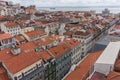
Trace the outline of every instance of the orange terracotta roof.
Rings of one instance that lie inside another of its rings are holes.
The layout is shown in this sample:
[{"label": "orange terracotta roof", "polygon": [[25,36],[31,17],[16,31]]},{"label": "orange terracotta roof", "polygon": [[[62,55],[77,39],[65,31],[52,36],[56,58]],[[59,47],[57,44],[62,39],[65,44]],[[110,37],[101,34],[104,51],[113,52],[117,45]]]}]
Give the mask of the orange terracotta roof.
[{"label": "orange terracotta roof", "polygon": [[107,77],[103,74],[98,72],[94,72],[94,74],[92,76],[90,80],[105,80],[106,78]]},{"label": "orange terracotta roof", "polygon": [[111,18],[108,19],[111,23],[114,19]]},{"label": "orange terracotta roof", "polygon": [[53,55],[55,58],[58,58],[62,56],[71,50],[70,47],[69,47],[64,43],[62,43],[58,45],[49,49],[49,50]]},{"label": "orange terracotta roof", "polygon": [[0,69],[0,80],[10,80],[6,71],[4,67],[1,66]]},{"label": "orange terracotta roof", "polygon": [[29,37],[34,37],[35,36],[47,34],[45,32],[41,30],[36,30],[38,31],[32,31],[24,33]]},{"label": "orange terracotta roof", "polygon": [[[24,53],[33,52],[35,48],[37,48],[36,44],[35,44],[32,42],[27,42],[27,43],[19,45],[19,46],[21,49],[21,54]],[[11,48],[6,48],[8,49],[1,50],[0,53],[0,62],[3,61],[10,59],[14,57],[15,57],[11,52]]]},{"label": "orange terracotta roof", "polygon": [[10,59],[13,57],[14,57],[11,53],[11,49],[9,48],[5,49],[0,51],[0,62],[1,62],[5,60]]},{"label": "orange terracotta roof", "polygon": [[75,33],[73,31],[68,31],[63,34],[65,35],[71,36]]},{"label": "orange terracotta roof", "polygon": [[51,43],[57,40],[60,40],[59,36],[46,36],[45,39],[46,44],[47,43]]},{"label": "orange terracotta roof", "polygon": [[75,40],[71,38],[69,40],[65,39],[63,40],[66,42],[70,45],[71,49],[72,49],[79,45],[80,43],[80,42]]},{"label": "orange terracotta roof", "polygon": [[57,36],[47,36],[41,39],[36,40],[35,42],[36,42],[42,46],[44,46],[48,44],[52,43],[56,40],[59,40],[59,37]]},{"label": "orange terracotta roof", "polygon": [[112,71],[108,74],[108,75],[106,80],[120,80],[120,73]]},{"label": "orange terracotta roof", "polygon": [[1,66],[0,69],[0,74],[7,72],[5,71],[4,67]]},{"label": "orange terracotta roof", "polygon": [[35,53],[43,59],[43,60],[47,61],[51,59],[53,57],[49,55],[50,54],[45,51],[40,52],[37,53]]},{"label": "orange terracotta roof", "polygon": [[92,29],[88,29],[88,32],[92,33],[90,34],[95,34],[95,31]]},{"label": "orange terracotta roof", "polygon": [[37,46],[34,42],[27,42],[27,43],[19,45],[20,49],[21,47],[22,52],[24,52],[25,53],[34,51],[34,49],[38,47]]},{"label": "orange terracotta roof", "polygon": [[55,41],[53,37],[51,36],[46,36],[45,39],[45,41],[43,40],[45,44],[47,44],[51,43]]},{"label": "orange terracotta roof", "polygon": [[42,27],[43,26],[42,22],[39,21],[37,22],[36,23],[38,27]]},{"label": "orange terracotta roof", "polygon": [[73,34],[83,36],[88,36],[90,33],[88,31],[84,32],[81,31],[77,31]]},{"label": "orange terracotta roof", "polygon": [[7,17],[3,16],[0,16],[0,21],[6,20],[4,19]]},{"label": "orange terracotta roof", "polygon": [[45,51],[41,52],[35,52],[34,49],[38,47],[32,42],[27,42],[29,43],[26,43],[18,46],[21,48],[21,53],[18,55],[13,55],[11,52],[11,48],[8,48],[4,50],[0,51],[0,62],[4,62],[10,72],[14,74],[23,69],[31,65],[37,61],[41,59],[45,60],[46,61],[50,60],[52,57],[46,52]]},{"label": "orange terracotta roof", "polygon": [[14,74],[29,66],[38,61],[39,60],[41,59],[36,55],[35,54],[37,53],[33,52],[29,52],[31,53],[24,53],[17,55],[10,59],[5,61],[4,62],[9,71]]},{"label": "orange terracotta roof", "polygon": [[5,39],[12,38],[12,35],[7,33],[5,34],[0,34],[0,41]]},{"label": "orange terracotta roof", "polygon": [[35,23],[35,21],[33,20],[29,20],[30,25],[31,24]]},{"label": "orange terracotta roof", "polygon": [[23,27],[24,23],[25,25],[26,20],[22,20],[17,23],[22,27]]},{"label": "orange terracotta roof", "polygon": [[38,39],[33,42],[37,43],[37,44],[42,46],[45,45],[43,40],[39,39]]},{"label": "orange terracotta roof", "polygon": [[23,41],[25,40],[22,36],[18,35],[17,34],[14,38],[16,39],[14,40],[20,41],[18,42]]},{"label": "orange terracotta roof", "polygon": [[120,29],[120,25],[117,25],[113,28],[117,29]]},{"label": "orange terracotta roof", "polygon": [[41,21],[43,25],[48,24],[54,22],[50,20],[48,21]]},{"label": "orange terracotta roof", "polygon": [[118,58],[115,63],[114,68],[115,71],[120,72],[120,55],[119,57],[120,53],[120,51],[118,57]]},{"label": "orange terracotta roof", "polygon": [[8,22],[4,25],[7,27],[15,27],[19,26],[18,23],[14,22]]},{"label": "orange terracotta roof", "polygon": [[67,76],[65,80],[87,80],[85,79],[89,76],[89,72],[96,61],[100,55],[101,55],[102,51],[97,51],[99,52],[90,53],[79,65],[71,74]]},{"label": "orange terracotta roof", "polygon": [[120,52],[119,50],[118,59],[120,59]]}]

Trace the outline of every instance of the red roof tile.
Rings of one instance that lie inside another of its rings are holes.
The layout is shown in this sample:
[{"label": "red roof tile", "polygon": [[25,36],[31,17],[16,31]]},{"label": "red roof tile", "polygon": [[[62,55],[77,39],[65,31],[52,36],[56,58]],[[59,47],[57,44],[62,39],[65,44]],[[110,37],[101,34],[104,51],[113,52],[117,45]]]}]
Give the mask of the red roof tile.
[{"label": "red roof tile", "polygon": [[120,73],[112,71],[108,74],[108,75],[106,80],[120,80]]},{"label": "red roof tile", "polygon": [[0,16],[0,21],[4,21],[6,18],[5,16]]},{"label": "red roof tile", "polygon": [[120,71],[120,59],[117,59],[115,65],[115,71]]},{"label": "red roof tile", "polygon": [[42,22],[39,21],[37,22],[36,23],[38,27],[42,27],[43,26]]},{"label": "red roof tile", "polygon": [[75,33],[73,31],[68,31],[63,34],[65,35],[71,36]]},{"label": "red roof tile", "polygon": [[8,22],[4,25],[7,27],[15,27],[19,26],[18,23],[14,22]]},{"label": "red roof tile", "polygon": [[27,42],[27,43],[19,45],[20,49],[21,47],[22,52],[26,52],[25,53],[34,51],[34,49],[38,47],[37,46],[34,42]]},{"label": "red roof tile", "polygon": [[[21,54],[24,53],[33,52],[36,47],[37,49],[37,47],[33,42],[29,42],[24,44],[19,45],[19,46],[21,49]],[[11,52],[11,48],[6,48],[8,49],[5,49],[1,51],[0,52],[0,62],[3,61],[8,60],[14,57],[15,57]]]},{"label": "red roof tile", "polygon": [[95,31],[92,29],[88,29],[88,32],[92,33],[90,34],[95,34]]},{"label": "red roof tile", "polygon": [[10,59],[5,61],[4,62],[9,71],[14,74],[29,66],[36,62],[40,60],[40,58],[36,55],[35,54],[37,53],[33,52],[29,52],[31,53],[23,53],[13,57],[13,58]]},{"label": "red roof tile", "polygon": [[25,40],[22,36],[18,35],[14,37],[15,39],[16,40],[20,42]]},{"label": "red roof tile", "polygon": [[0,41],[5,39],[12,38],[12,35],[7,33],[5,34],[0,34]]},{"label": "red roof tile", "polygon": [[22,20],[17,23],[22,27],[23,27],[26,21],[27,20]]},{"label": "red roof tile", "polygon": [[78,41],[73,40],[75,39],[69,38],[71,39],[66,40],[68,39],[63,40],[68,43],[71,48],[72,49],[79,45],[81,43]]},{"label": "red roof tile", "polygon": [[34,37],[35,36],[47,34],[45,32],[41,30],[36,30],[38,31],[32,31],[24,33],[29,37]]},{"label": "red roof tile", "polygon": [[35,21],[33,20],[29,20],[30,25],[31,24],[35,23]]},{"label": "red roof tile", "polygon": [[53,57],[49,55],[46,51],[42,51],[42,52],[35,53],[43,59],[43,60],[47,61],[51,59]]},{"label": "red roof tile", "polygon": [[0,74],[2,74],[6,72],[5,70],[1,65],[0,70]]},{"label": "red roof tile", "polygon": [[41,45],[44,46],[48,44],[52,43],[57,40],[59,40],[58,36],[47,36],[41,39],[36,40],[35,42],[36,42]]},{"label": "red roof tile", "polygon": [[55,58],[58,58],[62,56],[66,53],[71,50],[70,47],[69,47],[64,43],[62,43],[58,45],[49,49],[49,50],[53,55]]},{"label": "red roof tile", "polygon": [[76,35],[84,36],[88,36],[90,33],[88,31],[84,32],[80,31],[76,31],[75,34]]},{"label": "red roof tile", "polygon": [[117,25],[113,28],[117,29],[120,29],[120,25]]},{"label": "red roof tile", "polygon": [[87,80],[85,79],[89,76],[89,72],[92,67],[93,66],[95,62],[101,54],[103,52],[101,51],[97,51],[99,52],[92,53],[87,56],[79,65],[71,74],[67,76],[65,80]]},{"label": "red roof tile", "polygon": [[0,62],[5,60],[10,59],[13,57],[14,57],[11,53],[11,49],[9,48],[5,49],[0,51]]},{"label": "red roof tile", "polygon": [[91,78],[90,80],[105,80],[106,78],[104,74],[98,72],[94,72],[94,73]]},{"label": "red roof tile", "polygon": [[14,74],[31,65],[41,59],[45,60],[46,61],[51,59],[52,57],[46,52],[45,51],[41,52],[35,52],[34,49],[38,47],[33,43],[35,42],[29,42],[21,45],[18,46],[21,48],[21,53],[18,55],[13,55],[11,52],[11,48],[10,48],[0,51],[0,62],[4,62],[4,63],[7,67],[10,72]]},{"label": "red roof tile", "polygon": [[1,65],[0,70],[0,80],[10,80],[5,69],[5,67],[4,69]]}]

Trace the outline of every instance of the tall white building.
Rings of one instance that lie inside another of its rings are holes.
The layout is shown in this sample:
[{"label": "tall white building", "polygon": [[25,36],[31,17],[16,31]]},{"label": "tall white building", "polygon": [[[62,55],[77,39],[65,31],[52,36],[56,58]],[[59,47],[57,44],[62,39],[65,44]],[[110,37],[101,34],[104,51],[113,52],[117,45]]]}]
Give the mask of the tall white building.
[{"label": "tall white building", "polygon": [[120,49],[120,42],[110,42],[110,43],[103,52],[94,65],[94,71],[99,72],[106,75],[106,77],[109,73],[109,72],[114,70],[114,66],[117,58],[118,58],[118,56]]},{"label": "tall white building", "polygon": [[90,33],[85,30],[86,31],[81,30],[83,31],[76,31],[73,36],[74,39],[80,41],[82,44],[82,52],[83,58],[87,53],[92,47],[92,43],[94,43],[92,41],[93,37]]},{"label": "tall white building", "polygon": [[18,23],[14,22],[7,22],[2,24],[1,25],[1,31],[3,31],[3,32],[11,34],[13,36],[18,35],[20,33],[21,29],[20,25]]}]

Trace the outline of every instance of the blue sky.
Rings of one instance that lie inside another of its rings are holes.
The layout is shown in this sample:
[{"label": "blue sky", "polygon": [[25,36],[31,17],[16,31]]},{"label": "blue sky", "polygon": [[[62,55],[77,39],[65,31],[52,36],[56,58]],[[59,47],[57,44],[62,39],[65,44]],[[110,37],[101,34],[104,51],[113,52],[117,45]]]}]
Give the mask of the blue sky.
[{"label": "blue sky", "polygon": [[11,1],[15,3],[20,3],[20,4],[25,6],[33,4],[39,7],[43,6],[47,7],[48,6],[117,6],[118,5],[119,7],[120,3],[120,0],[5,0],[7,1]]}]

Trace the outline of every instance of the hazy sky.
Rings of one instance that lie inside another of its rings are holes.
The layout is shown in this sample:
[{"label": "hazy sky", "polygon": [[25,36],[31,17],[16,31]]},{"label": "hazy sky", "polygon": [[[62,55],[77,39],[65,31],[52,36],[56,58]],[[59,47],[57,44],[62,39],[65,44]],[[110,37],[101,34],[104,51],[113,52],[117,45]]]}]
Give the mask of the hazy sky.
[{"label": "hazy sky", "polygon": [[119,7],[120,3],[120,0],[5,0],[7,1],[11,1],[15,3],[20,3],[22,5],[26,5],[24,6],[28,5],[33,4],[37,6],[114,6],[118,5]]}]

